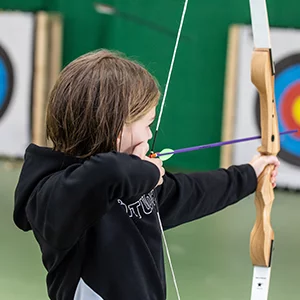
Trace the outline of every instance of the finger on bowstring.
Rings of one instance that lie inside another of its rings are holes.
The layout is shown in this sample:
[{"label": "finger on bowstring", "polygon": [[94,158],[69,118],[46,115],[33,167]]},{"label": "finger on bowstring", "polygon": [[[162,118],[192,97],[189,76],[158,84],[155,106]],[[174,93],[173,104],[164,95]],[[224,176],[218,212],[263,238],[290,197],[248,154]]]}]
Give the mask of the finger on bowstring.
[{"label": "finger on bowstring", "polygon": [[149,158],[149,160],[155,161],[155,163],[159,165],[161,167],[163,165],[163,161],[159,158]]},{"label": "finger on bowstring", "polygon": [[163,166],[163,161],[162,160],[158,158],[153,158],[157,160],[159,165],[162,166]]}]

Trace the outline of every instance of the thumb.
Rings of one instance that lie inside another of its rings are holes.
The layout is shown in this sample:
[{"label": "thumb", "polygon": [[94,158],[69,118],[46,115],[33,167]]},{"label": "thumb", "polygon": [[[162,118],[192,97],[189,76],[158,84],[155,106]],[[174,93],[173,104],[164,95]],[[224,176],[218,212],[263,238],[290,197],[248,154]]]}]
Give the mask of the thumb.
[{"label": "thumb", "polygon": [[264,161],[265,165],[270,165],[279,166],[280,163],[277,157],[273,155],[269,155],[271,156],[263,156]]},{"label": "thumb", "polygon": [[280,164],[280,163],[277,157],[273,155],[268,156],[266,155],[262,155],[258,157],[256,156],[250,163],[254,169],[258,178],[259,174],[260,175],[265,168],[265,167],[269,165],[273,165],[276,169]]}]

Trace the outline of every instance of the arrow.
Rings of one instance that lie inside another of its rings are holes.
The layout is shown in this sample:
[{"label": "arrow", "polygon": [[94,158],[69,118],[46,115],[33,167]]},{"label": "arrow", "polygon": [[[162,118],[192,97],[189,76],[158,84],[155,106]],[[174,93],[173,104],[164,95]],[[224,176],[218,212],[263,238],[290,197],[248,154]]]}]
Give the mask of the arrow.
[{"label": "arrow", "polygon": [[[170,158],[175,154],[188,152],[205,149],[209,148],[218,147],[226,145],[244,142],[259,139],[262,137],[260,136],[252,136],[254,137],[250,137],[237,139],[226,141],[209,144],[191,147],[174,150],[167,148],[159,152],[150,154],[150,158],[159,158],[164,161],[169,159]],[[295,133],[299,131],[297,130],[288,130],[290,131],[285,131],[280,133],[280,135],[285,135]]]}]

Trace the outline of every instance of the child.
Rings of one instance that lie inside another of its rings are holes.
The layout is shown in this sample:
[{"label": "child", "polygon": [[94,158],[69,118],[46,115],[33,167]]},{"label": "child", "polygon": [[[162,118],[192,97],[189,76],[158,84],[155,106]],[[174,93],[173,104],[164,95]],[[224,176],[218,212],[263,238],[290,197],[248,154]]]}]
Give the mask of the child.
[{"label": "child", "polygon": [[257,178],[267,164],[275,165],[271,178],[274,187],[279,163],[276,157],[257,156],[251,163],[214,171],[189,174],[172,174],[165,171],[160,160],[147,158],[148,142],[152,135],[149,127],[155,118],[155,111],[160,95],[156,82],[148,72],[138,64],[105,49],[79,57],[68,65],[61,73],[51,93],[47,111],[47,134],[54,144],[53,149],[38,146],[31,144],[26,150],[24,163],[15,194],[14,222],[24,231],[32,230],[41,250],[43,263],[48,272],[47,283],[49,298],[55,300],[97,300],[161,300],[166,299],[166,287],[162,241],[157,211],[159,211],[164,230],[216,212],[242,199],[256,190]]}]

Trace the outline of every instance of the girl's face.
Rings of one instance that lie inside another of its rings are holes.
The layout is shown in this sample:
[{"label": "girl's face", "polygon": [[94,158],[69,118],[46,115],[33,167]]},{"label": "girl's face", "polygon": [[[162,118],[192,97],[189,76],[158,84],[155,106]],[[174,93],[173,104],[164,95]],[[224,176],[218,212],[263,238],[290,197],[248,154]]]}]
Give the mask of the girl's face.
[{"label": "girl's face", "polygon": [[134,148],[139,144],[143,142],[148,142],[152,137],[152,133],[150,129],[150,125],[151,125],[155,118],[155,107],[148,112],[148,113],[138,120],[128,125],[126,124],[125,123],[122,133],[120,149],[120,152],[122,152],[130,154],[132,153]]}]

